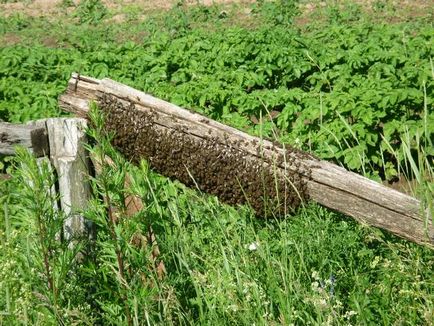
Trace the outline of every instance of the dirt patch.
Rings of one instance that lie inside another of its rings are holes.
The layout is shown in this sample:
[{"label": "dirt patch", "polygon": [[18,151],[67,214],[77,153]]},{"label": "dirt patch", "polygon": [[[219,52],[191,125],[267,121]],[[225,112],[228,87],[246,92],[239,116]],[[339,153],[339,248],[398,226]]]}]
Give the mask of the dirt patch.
[{"label": "dirt patch", "polygon": [[345,12],[349,12],[353,11],[355,15],[359,11],[374,21],[390,23],[397,23],[425,17],[429,19],[434,17],[434,8],[432,0],[352,0],[336,1],[332,0],[322,1],[305,1],[300,4],[300,8],[301,14],[294,19],[297,26],[307,26],[314,22],[325,22],[330,13],[330,9],[338,9],[337,14]]},{"label": "dirt patch", "polygon": [[29,2],[16,2],[10,3],[0,4],[0,10],[3,16],[9,16],[15,14],[21,14],[34,17],[47,16],[52,15],[58,13],[60,8],[61,0],[36,0]]},{"label": "dirt patch", "polygon": [[[306,1],[300,0],[301,15],[296,18],[296,25],[306,25],[312,22],[325,17],[324,11],[332,5],[338,4],[338,7],[342,9],[352,4],[358,5],[366,12],[372,15],[373,18],[383,21],[392,22],[403,21],[429,15],[433,15],[433,5],[432,0],[385,0],[381,1],[375,0],[360,0],[342,1],[328,0],[324,1],[316,0]],[[79,4],[81,0],[73,0],[74,6],[68,8],[62,7],[63,0],[34,0],[29,2],[25,1],[0,4],[0,15],[7,16],[15,14],[21,14],[34,17],[48,16],[54,18],[57,16],[70,15],[74,8]],[[180,0],[140,0],[136,1],[130,0],[101,0],[110,9],[113,16],[112,22],[120,22],[125,20],[124,9],[130,7],[135,7],[140,13],[144,14],[157,10],[167,10],[173,7]],[[186,0],[185,5],[187,6],[200,4],[205,5],[211,5],[215,3],[224,5],[237,4],[241,7],[245,7],[257,1],[253,0]]]},{"label": "dirt patch", "polygon": [[17,35],[13,33],[7,33],[0,37],[1,42],[0,43],[5,46],[9,46],[17,44],[21,42],[21,38]]},{"label": "dirt patch", "polygon": [[[1,4],[0,5],[0,13],[4,16],[9,16],[15,14],[22,14],[33,17],[52,16],[66,14],[71,12],[68,8],[62,7],[63,0],[34,0],[30,2],[25,1]],[[116,13],[121,11],[124,6],[135,6],[145,12],[158,9],[167,10],[173,7],[179,0],[141,0],[137,1],[127,0],[122,1],[110,0],[102,0],[103,4]],[[195,4],[212,5],[213,3],[224,4],[231,4],[235,3],[240,4],[245,4],[254,2],[254,0],[204,0],[200,1],[194,0],[189,0],[185,1],[185,5],[197,5]],[[80,0],[74,0],[73,3],[76,7],[80,2]]]},{"label": "dirt patch", "polygon": [[57,39],[56,39],[52,37],[45,37],[42,42],[44,46],[51,48],[55,48],[59,47],[59,43],[58,43]]}]

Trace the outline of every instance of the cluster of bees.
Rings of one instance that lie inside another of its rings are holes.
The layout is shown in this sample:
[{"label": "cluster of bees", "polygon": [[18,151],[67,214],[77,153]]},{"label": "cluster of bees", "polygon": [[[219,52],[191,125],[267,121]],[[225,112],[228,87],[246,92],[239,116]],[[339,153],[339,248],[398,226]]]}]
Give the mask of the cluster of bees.
[{"label": "cluster of bees", "polygon": [[[279,216],[289,214],[301,204],[306,198],[306,173],[298,171],[297,162],[297,152],[290,149],[285,149],[285,161],[281,155],[282,162],[270,162],[270,158],[265,158],[251,153],[239,146],[225,144],[221,139],[210,134],[204,135],[194,135],[189,133],[187,128],[175,128],[154,122],[160,113],[119,99],[113,96],[104,94],[99,99],[99,105],[105,117],[105,131],[115,134],[112,143],[123,155],[134,163],[138,163],[142,159],[146,159],[153,170],[169,178],[178,180],[188,186],[216,196],[222,201],[231,205],[244,204],[250,205],[255,211],[258,216]],[[289,168],[284,170],[281,164],[286,164]]]}]

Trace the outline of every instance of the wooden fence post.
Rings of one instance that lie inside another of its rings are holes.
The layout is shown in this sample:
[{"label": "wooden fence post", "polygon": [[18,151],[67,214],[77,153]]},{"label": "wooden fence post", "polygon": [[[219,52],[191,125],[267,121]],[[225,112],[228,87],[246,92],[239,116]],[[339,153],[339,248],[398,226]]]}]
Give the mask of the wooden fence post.
[{"label": "wooden fence post", "polygon": [[50,160],[57,172],[58,180],[58,191],[60,195],[60,207],[67,216],[63,229],[65,239],[69,241],[79,237],[92,237],[92,224],[82,216],[81,212],[87,208],[88,201],[90,197],[90,186],[88,181],[89,175],[89,159],[84,146],[86,139],[85,131],[86,123],[85,119],[71,118],[52,118],[46,120],[46,125],[49,139],[50,155]]}]

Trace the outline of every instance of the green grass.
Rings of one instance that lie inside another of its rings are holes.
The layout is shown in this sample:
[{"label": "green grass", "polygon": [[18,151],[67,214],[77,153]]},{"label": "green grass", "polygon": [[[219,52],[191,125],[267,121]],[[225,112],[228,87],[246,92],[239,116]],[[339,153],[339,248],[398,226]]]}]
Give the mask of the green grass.
[{"label": "green grass", "polygon": [[[141,324],[187,324],[341,324],[430,324],[432,320],[433,302],[433,258],[431,249],[412,244],[363,225],[313,204],[302,209],[294,216],[278,220],[264,220],[255,218],[249,209],[231,207],[220,204],[215,198],[204,196],[152,173],[144,162],[140,168],[131,166],[112,150],[106,141],[100,138],[94,150],[95,156],[110,154],[115,163],[115,169],[107,165],[94,182],[94,192],[111,198],[112,205],[122,210],[122,197],[127,193],[139,194],[146,207],[134,217],[122,219],[116,227],[117,241],[111,238],[104,203],[96,198],[85,215],[98,226],[98,239],[90,259],[70,272],[57,304],[48,296],[46,306],[33,310],[35,286],[43,287],[45,277],[25,276],[28,269],[44,269],[37,264],[38,253],[32,251],[30,263],[22,244],[31,247],[36,240],[29,237],[35,227],[23,227],[22,222],[31,223],[33,189],[9,193],[5,206],[14,217],[7,229],[21,230],[8,237],[7,252],[2,252],[3,290],[6,279],[12,303],[11,315],[5,317],[5,323],[24,321],[22,311],[26,311],[31,324],[38,322],[38,313],[42,308],[48,316],[56,310],[62,311],[60,319],[67,324],[77,321],[91,323],[93,317],[105,324],[121,324],[127,322],[123,311],[125,303]],[[148,260],[151,247],[138,248],[132,245],[132,239],[147,232],[150,224],[154,228],[162,255],[157,258],[164,261],[168,274],[163,280],[158,280],[152,262]],[[63,247],[64,260],[52,262],[54,278],[62,281],[61,266],[70,266],[72,254]],[[22,167],[9,187],[19,187],[19,176],[33,164],[29,155],[18,159],[30,165]],[[127,270],[120,281],[115,251],[120,249]],[[122,189],[126,171],[134,177],[130,189]],[[26,288],[29,302],[23,302],[19,299]],[[40,324],[49,323],[50,319],[41,319]],[[13,209],[21,211],[16,216]],[[23,203],[23,197],[31,199]]]},{"label": "green grass", "polygon": [[[434,323],[434,255],[431,249],[400,239],[386,232],[357,223],[349,218],[311,203],[282,219],[258,219],[248,207],[230,207],[211,197],[151,172],[146,162],[133,167],[115,151],[101,131],[102,117],[94,110],[91,151],[96,158],[109,155],[116,164],[105,165],[98,176],[90,179],[95,195],[84,215],[95,223],[98,231],[96,242],[79,241],[75,249],[57,240],[63,217],[51,209],[57,198],[45,198],[44,192],[54,180],[46,168],[40,168],[29,154],[22,152],[15,160],[1,159],[1,171],[12,174],[11,180],[0,180],[0,325],[123,325],[306,325],[430,325]],[[258,135],[265,135],[296,144],[371,177],[392,180],[403,177],[416,180],[414,193],[432,212],[433,194],[433,94],[434,88],[432,26],[425,17],[386,25],[353,6],[339,13],[332,7],[324,8],[325,19],[301,28],[291,23],[296,18],[291,1],[254,5],[251,18],[257,22],[254,28],[247,29],[251,21],[236,22],[235,9],[226,9],[228,16],[222,17],[220,7],[179,7],[141,20],[136,12],[122,24],[105,24],[112,13],[100,16],[98,3],[90,1],[81,7],[86,23],[82,24],[77,19],[34,19],[23,16],[0,17],[0,39],[11,39],[11,33],[19,43],[0,46],[0,119],[15,122],[60,115],[56,97],[63,92],[72,70],[100,78],[107,76]],[[168,275],[159,280],[149,246],[143,242],[152,225]],[[144,204],[143,209],[132,217],[122,218],[127,194],[139,195]],[[281,112],[276,121],[255,125],[249,117],[265,115],[272,110]],[[121,217],[117,222],[107,218],[107,202],[107,198]],[[87,258],[77,262],[75,250],[87,251]],[[124,189],[126,173],[132,176],[130,188]]]}]

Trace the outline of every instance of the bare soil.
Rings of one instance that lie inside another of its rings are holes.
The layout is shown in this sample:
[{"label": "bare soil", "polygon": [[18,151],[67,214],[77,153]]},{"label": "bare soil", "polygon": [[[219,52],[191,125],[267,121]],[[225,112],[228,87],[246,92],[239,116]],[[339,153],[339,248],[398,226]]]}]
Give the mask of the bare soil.
[{"label": "bare soil", "polygon": [[[380,20],[388,22],[396,22],[429,15],[433,16],[434,0],[385,0],[381,1],[375,0],[300,0],[300,7],[302,14],[298,17],[296,22],[300,25],[309,24],[312,20],[320,19],[321,11],[329,5],[336,4],[343,7],[351,3],[360,5],[363,10],[370,12]],[[22,14],[33,17],[67,15],[73,11],[74,7],[67,8],[62,6],[63,0],[26,0],[22,1],[3,3],[0,4],[0,15],[7,16],[15,14]],[[160,10],[167,10],[173,7],[180,0],[101,0],[105,5],[113,11],[113,22],[118,22],[123,20],[122,8],[129,6],[133,6],[145,14],[151,11]],[[211,5],[215,3],[227,5],[234,4],[245,5],[257,2],[254,0],[186,0],[185,5]],[[378,14],[378,9],[382,6],[387,9]],[[79,4],[81,0],[72,0],[75,6]]]},{"label": "bare soil", "polygon": [[[32,1],[22,1],[0,4],[0,15],[8,16],[13,14],[20,13],[34,17],[55,15],[68,12],[67,8],[62,8],[62,0],[34,0]],[[101,0],[109,8],[115,10],[120,10],[122,6],[133,5],[139,7],[145,12],[157,9],[164,9],[166,10],[172,8],[179,0],[140,0],[136,1],[132,0]],[[205,5],[210,5],[214,3],[227,4],[237,3],[242,4],[251,3],[255,0],[187,0],[186,5],[194,5],[199,3]],[[73,0],[73,4],[78,5],[80,0]]]},{"label": "bare soil", "polygon": [[21,40],[20,36],[17,35],[13,33],[7,33],[0,37],[0,39],[3,44],[9,45],[13,45],[18,44],[22,41]]},{"label": "bare soil", "polygon": [[389,23],[396,23],[405,21],[409,21],[416,18],[425,17],[434,21],[434,0],[347,0],[328,0],[324,1],[318,0],[307,0],[300,3],[301,14],[296,18],[295,23],[298,25],[307,25],[311,22],[321,20],[326,16],[324,13],[328,6],[337,4],[340,8],[345,9],[352,5],[356,5],[364,12],[369,14],[374,21]]}]

